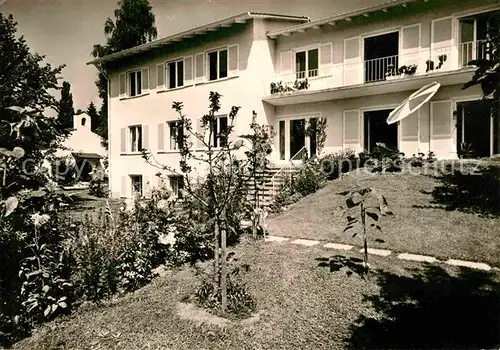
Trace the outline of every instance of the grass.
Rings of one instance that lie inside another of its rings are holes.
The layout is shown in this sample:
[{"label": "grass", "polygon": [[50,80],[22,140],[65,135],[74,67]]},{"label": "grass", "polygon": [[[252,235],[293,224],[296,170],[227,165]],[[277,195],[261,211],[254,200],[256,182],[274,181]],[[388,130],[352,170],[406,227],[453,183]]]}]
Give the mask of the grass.
[{"label": "grass", "polygon": [[[367,281],[333,262],[335,253],[315,247],[302,247],[286,244],[261,242],[244,242],[235,249],[239,262],[250,264],[251,268],[245,277],[250,291],[256,298],[261,320],[249,325],[234,323],[224,329],[213,326],[197,324],[179,317],[176,310],[179,301],[194,291],[199,282],[199,276],[189,267],[168,271],[149,285],[133,293],[106,303],[100,307],[87,307],[72,315],[41,326],[31,337],[15,344],[14,349],[87,349],[132,349],[136,348],[165,349],[335,349],[369,347],[414,348],[491,347],[499,343],[500,325],[497,320],[500,310],[499,276],[495,274],[424,265],[387,258],[372,257],[371,263],[376,269]],[[353,252],[345,255],[358,262],[360,256]]]},{"label": "grass", "polygon": [[[361,241],[358,237],[352,238],[349,232],[344,233],[345,218],[341,217],[338,207],[345,204],[345,198],[337,193],[356,187],[374,187],[385,195],[394,214],[394,218],[382,217],[382,232],[372,236],[371,247],[390,249],[399,252],[407,252],[433,255],[441,259],[452,258],[486,262],[500,267],[500,229],[500,216],[480,215],[462,210],[453,210],[444,203],[436,201],[436,193],[444,189],[442,181],[433,177],[406,173],[396,174],[383,174],[353,173],[341,179],[330,182],[326,187],[294,204],[288,210],[273,217],[268,220],[268,228],[271,235],[298,238],[314,239],[348,244],[361,245]],[[489,190],[493,195],[498,192],[500,181]],[[460,197],[458,203],[467,203]],[[476,202],[482,200],[479,194]],[[474,175],[474,180],[482,177]],[[381,238],[384,242],[374,242]],[[440,200],[446,196],[440,195]]]}]

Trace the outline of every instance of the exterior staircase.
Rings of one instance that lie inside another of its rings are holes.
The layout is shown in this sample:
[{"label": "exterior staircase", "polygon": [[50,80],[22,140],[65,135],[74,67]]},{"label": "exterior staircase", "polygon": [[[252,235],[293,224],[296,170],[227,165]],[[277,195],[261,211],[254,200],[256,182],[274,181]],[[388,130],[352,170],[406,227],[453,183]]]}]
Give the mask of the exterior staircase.
[{"label": "exterior staircase", "polygon": [[[261,207],[269,207],[273,199],[280,189],[282,185],[296,173],[300,169],[300,165],[293,166],[291,163],[289,166],[282,167],[272,166],[263,173],[261,172],[257,174],[257,176],[261,182],[257,187],[260,194],[259,203]],[[248,189],[248,199],[253,200],[255,191],[254,188],[253,179],[249,179],[245,182]]]}]

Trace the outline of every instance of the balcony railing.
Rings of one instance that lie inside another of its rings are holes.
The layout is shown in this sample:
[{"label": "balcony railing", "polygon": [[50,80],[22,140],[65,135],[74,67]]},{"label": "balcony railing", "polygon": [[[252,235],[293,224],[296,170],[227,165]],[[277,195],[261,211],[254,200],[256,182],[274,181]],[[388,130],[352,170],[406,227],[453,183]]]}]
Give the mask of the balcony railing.
[{"label": "balcony railing", "polygon": [[302,71],[296,72],[296,79],[305,79],[306,77],[310,78],[313,77],[317,77],[319,74],[319,70],[317,69],[313,69],[306,71]]},{"label": "balcony railing", "polygon": [[399,65],[398,66],[399,58],[398,55],[391,56],[373,59],[367,60],[364,61],[364,82],[372,82],[376,81],[385,80],[387,74],[389,70],[395,71],[397,72]]},{"label": "balcony railing", "polygon": [[271,94],[270,87],[271,83],[281,83],[285,86],[294,86],[295,82],[305,81],[307,78],[308,83],[306,89],[290,89],[281,94],[292,94],[299,93],[303,90],[318,90],[359,85],[365,83],[372,83],[404,77],[398,75],[398,69],[404,66],[417,66],[414,76],[427,75],[457,70],[466,67],[471,60],[479,58],[487,58],[487,43],[482,40],[447,46],[435,46],[428,48],[423,48],[404,52],[397,55],[369,60],[362,60],[350,64],[340,63],[323,66],[318,69],[277,75],[263,82],[266,95]]},{"label": "balcony railing", "polygon": [[487,40],[479,40],[477,41],[473,41],[461,43],[459,45],[459,66],[462,67],[468,66],[468,63],[473,60],[486,58],[487,50]]}]

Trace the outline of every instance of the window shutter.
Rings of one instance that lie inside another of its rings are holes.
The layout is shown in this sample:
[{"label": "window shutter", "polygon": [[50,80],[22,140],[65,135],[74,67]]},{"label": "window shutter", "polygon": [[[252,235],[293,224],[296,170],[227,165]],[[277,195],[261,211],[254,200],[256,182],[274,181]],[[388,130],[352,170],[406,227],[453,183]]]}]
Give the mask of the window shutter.
[{"label": "window shutter", "polygon": [[432,21],[431,36],[431,56],[430,60],[434,62],[434,71],[439,64],[439,56],[446,55],[446,60],[443,64],[439,71],[441,71],[449,69],[451,65],[450,63],[453,59],[451,56],[453,50],[452,46],[453,42],[453,21],[451,17],[437,19]]},{"label": "window shutter", "polygon": [[[419,62],[419,54],[421,42],[420,41],[420,24],[408,26],[402,28],[401,33],[401,45],[402,49],[400,51],[400,61],[399,65],[417,65],[417,71],[422,73],[422,69],[425,65],[425,61],[423,62]],[[423,70],[425,73],[425,67]]]},{"label": "window shutter", "polygon": [[344,40],[344,85],[362,84],[362,73],[363,72],[361,60],[360,49],[360,37],[352,37]]},{"label": "window shutter", "polygon": [[292,73],[292,53],[291,51],[281,52],[281,66],[280,73],[283,74],[288,74]]},{"label": "window shutter", "polygon": [[205,77],[204,68],[204,57],[205,57],[204,53],[199,53],[195,55],[195,83],[199,83],[204,82]]},{"label": "window shutter", "polygon": [[165,67],[164,63],[162,63],[157,65],[157,89],[163,89],[165,86]]},{"label": "window shutter", "polygon": [[228,72],[230,77],[239,75],[238,74],[239,53],[239,49],[238,45],[232,45],[228,47]]},{"label": "window shutter", "polygon": [[418,120],[418,116],[419,112],[415,111],[401,121],[402,129],[402,141],[416,141],[418,137],[418,127],[419,123]]},{"label": "window shutter", "polygon": [[147,125],[142,125],[141,130],[142,128],[142,148],[145,149],[149,149],[149,126]]},{"label": "window shutter", "polygon": [[192,85],[194,81],[193,76],[193,56],[189,56],[184,58],[184,85],[187,86]]},{"label": "window shutter", "polygon": [[332,43],[328,43],[326,44],[322,44],[320,47],[319,53],[320,69],[320,75],[323,76],[328,75],[331,73],[329,71],[331,66],[333,62],[333,47]]},{"label": "window shutter", "polygon": [[144,93],[148,92],[149,88],[149,68],[145,67],[147,68],[142,68],[141,72],[142,82],[142,93]]},{"label": "window shutter", "polygon": [[122,153],[126,153],[127,149],[126,148],[126,128],[121,128],[120,133],[120,152]]},{"label": "window shutter", "polygon": [[127,197],[127,178],[126,176],[122,176],[121,179],[121,186],[120,197]]},{"label": "window shutter", "polygon": [[158,151],[164,151],[165,149],[165,124],[163,123],[159,123],[158,126]]},{"label": "window shutter", "polygon": [[119,96],[121,97],[125,97],[127,93],[126,82],[126,75],[125,73],[121,73],[120,75],[119,73]]},{"label": "window shutter", "polygon": [[407,155],[417,154],[419,150],[419,111],[414,112],[402,120],[401,121],[401,144],[400,149]]},{"label": "window shutter", "polygon": [[450,154],[455,152],[456,150],[453,134],[453,113],[451,101],[437,101],[431,102],[430,145],[430,150],[434,152],[436,156],[441,158],[450,156]]},{"label": "window shutter", "polygon": [[359,110],[351,110],[343,112],[343,143],[344,149],[352,149],[359,152],[363,150],[362,149],[360,139],[360,114]]}]

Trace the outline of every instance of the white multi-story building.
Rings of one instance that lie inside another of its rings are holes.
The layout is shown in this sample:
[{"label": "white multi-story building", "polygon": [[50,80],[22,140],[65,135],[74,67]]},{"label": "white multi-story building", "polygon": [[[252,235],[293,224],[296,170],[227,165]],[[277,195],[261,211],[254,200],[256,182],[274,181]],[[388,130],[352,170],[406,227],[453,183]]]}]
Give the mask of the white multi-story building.
[{"label": "white multi-story building", "polygon": [[[140,155],[140,149],[147,148],[160,163],[178,167],[179,156],[172,125],[179,118],[171,107],[174,101],[183,102],[185,112],[200,132],[200,117],[207,112],[209,91],[217,91],[223,96],[220,121],[215,128],[223,128],[232,105],[242,107],[235,124],[235,135],[247,134],[253,111],[257,113],[258,123],[272,125],[277,134],[272,157],[275,166],[285,164],[305,147],[311,155],[316,151],[315,141],[306,136],[305,129],[309,118],[327,118],[327,138],[324,152],[352,149],[356,151],[371,150],[378,141],[396,147],[408,155],[432,151],[440,158],[455,158],[462,142],[470,144],[476,156],[490,156],[500,151],[500,125],[495,124],[484,104],[477,103],[481,98],[481,89],[476,86],[463,91],[462,85],[471,79],[475,68],[467,65],[470,60],[484,57],[488,17],[500,14],[500,6],[497,0],[451,1],[427,0],[392,0],[382,4],[312,22],[305,17],[258,13],[243,13],[101,58],[93,62],[105,67],[109,80],[109,139],[110,189],[113,197],[130,197],[135,189],[145,191],[158,184],[154,176],[159,170],[147,165]],[[387,125],[386,120],[390,112],[413,92],[430,82],[439,82],[441,87],[431,100],[414,113],[396,124]],[[283,92],[278,86],[290,86],[307,78],[309,88]],[[406,75],[396,73],[402,66],[413,67]],[[177,187],[177,180],[172,173],[171,187]]]}]

